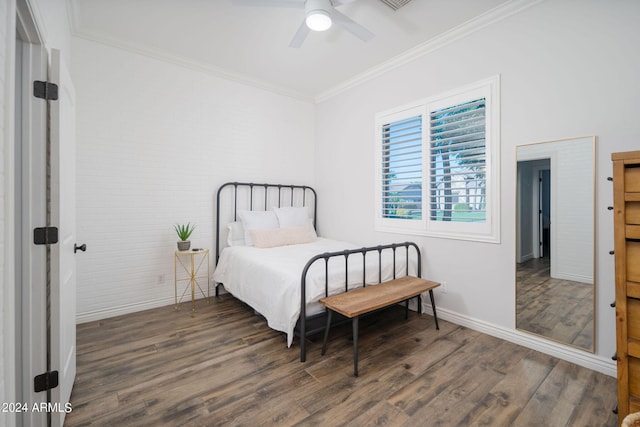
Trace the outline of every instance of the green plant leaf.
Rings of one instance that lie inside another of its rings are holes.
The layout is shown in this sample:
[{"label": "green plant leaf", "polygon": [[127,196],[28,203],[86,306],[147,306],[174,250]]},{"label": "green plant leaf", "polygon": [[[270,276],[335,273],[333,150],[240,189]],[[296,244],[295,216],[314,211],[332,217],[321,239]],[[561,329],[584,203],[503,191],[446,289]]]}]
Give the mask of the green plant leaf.
[{"label": "green plant leaf", "polygon": [[189,223],[186,224],[176,224],[175,223],[174,228],[178,236],[181,241],[185,241],[189,239],[195,228],[195,223],[193,226]]}]

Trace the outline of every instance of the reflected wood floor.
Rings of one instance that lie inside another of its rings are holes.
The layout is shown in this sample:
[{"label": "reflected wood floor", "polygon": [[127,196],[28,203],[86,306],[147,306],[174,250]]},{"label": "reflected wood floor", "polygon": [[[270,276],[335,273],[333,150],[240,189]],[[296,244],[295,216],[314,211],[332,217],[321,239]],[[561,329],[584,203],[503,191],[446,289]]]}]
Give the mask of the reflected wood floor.
[{"label": "reflected wood floor", "polygon": [[591,349],[594,341],[594,304],[593,285],[566,280],[550,278],[550,261],[547,257],[530,260],[517,265],[516,280],[516,320],[518,329],[525,330],[561,342],[574,345],[582,348]]},{"label": "reflected wood floor", "polygon": [[286,349],[284,335],[268,328],[263,318],[253,315],[252,309],[226,294],[207,305],[199,300],[195,314],[190,312],[187,302],[177,312],[170,306],[78,325],[77,376],[71,399],[73,411],[67,415],[66,426],[105,425],[148,426],[216,426],[220,425],[247,426],[365,426],[379,425],[402,426],[615,426],[616,379],[445,321],[435,331],[432,316],[411,312],[408,321],[399,305],[373,318],[360,319],[360,377],[353,378],[351,325],[333,328],[327,354],[321,357],[321,336],[309,341],[307,362],[300,364],[298,344]]}]

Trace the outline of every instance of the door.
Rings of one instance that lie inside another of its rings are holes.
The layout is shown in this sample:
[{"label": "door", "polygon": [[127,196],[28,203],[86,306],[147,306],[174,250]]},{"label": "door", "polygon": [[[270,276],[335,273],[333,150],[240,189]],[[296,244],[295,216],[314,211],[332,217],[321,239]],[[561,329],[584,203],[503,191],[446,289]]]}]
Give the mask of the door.
[{"label": "door", "polygon": [[47,102],[34,95],[33,82],[47,80],[47,52],[42,44],[27,0],[16,1],[15,90],[15,210],[16,221],[15,240],[15,268],[16,272],[15,295],[15,376],[17,401],[27,403],[30,411],[16,413],[16,425],[43,426],[47,424],[47,413],[33,410],[33,405],[47,405],[48,393],[35,391],[34,378],[48,371],[47,328],[47,246],[34,244],[34,229],[47,225],[47,206],[46,199],[47,178],[46,170],[47,160],[46,156]]},{"label": "door", "polygon": [[537,225],[538,233],[537,237],[539,250],[539,258],[545,257],[546,253],[544,242],[544,222],[543,201],[544,197],[543,180],[543,171],[541,170],[538,174],[538,201],[537,199],[538,207],[538,223]]},{"label": "door", "polygon": [[543,169],[539,171],[539,234],[539,240],[541,249],[540,253],[540,257],[550,257],[551,215],[550,206],[551,194],[551,186],[550,169]]},{"label": "door", "polygon": [[61,60],[60,51],[51,49],[49,65],[49,81],[58,85],[58,101],[50,101],[50,204],[51,224],[59,228],[58,245],[51,245],[51,281],[50,342],[51,370],[58,370],[59,386],[51,390],[51,402],[59,411],[52,411],[51,426],[62,426],[67,411],[76,371],[76,276],[75,251],[76,235],[75,224],[76,220],[75,179],[75,95],[69,72]]}]

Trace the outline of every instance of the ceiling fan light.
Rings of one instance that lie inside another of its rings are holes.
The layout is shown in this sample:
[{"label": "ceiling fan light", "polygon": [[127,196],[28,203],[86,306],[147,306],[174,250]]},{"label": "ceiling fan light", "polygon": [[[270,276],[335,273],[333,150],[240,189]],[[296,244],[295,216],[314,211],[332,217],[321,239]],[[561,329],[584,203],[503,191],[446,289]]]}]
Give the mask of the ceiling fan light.
[{"label": "ceiling fan light", "polygon": [[316,31],[323,31],[327,30],[331,27],[332,23],[331,17],[326,11],[322,10],[311,10],[306,16],[306,24],[311,30]]}]

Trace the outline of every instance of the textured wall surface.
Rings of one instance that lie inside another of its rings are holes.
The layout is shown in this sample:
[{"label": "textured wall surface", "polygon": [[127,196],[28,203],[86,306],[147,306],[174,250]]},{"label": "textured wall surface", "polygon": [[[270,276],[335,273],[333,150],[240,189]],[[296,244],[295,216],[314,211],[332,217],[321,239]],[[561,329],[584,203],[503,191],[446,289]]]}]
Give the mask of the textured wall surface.
[{"label": "textured wall surface", "polygon": [[174,270],[173,259],[177,238],[173,225],[177,223],[195,222],[197,228],[191,237],[192,247],[210,248],[212,267],[215,238],[215,196],[218,185],[228,181],[253,181],[282,183],[313,184],[314,108],[313,104],[221,79],[212,75],[74,37],[72,70],[77,96],[77,241],[87,244],[87,252],[77,259],[78,317],[80,322],[151,307],[172,304],[174,297]]}]

